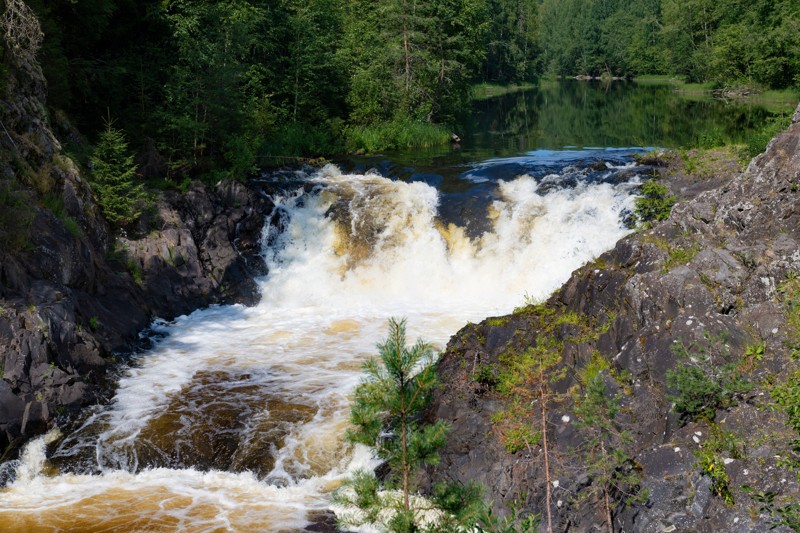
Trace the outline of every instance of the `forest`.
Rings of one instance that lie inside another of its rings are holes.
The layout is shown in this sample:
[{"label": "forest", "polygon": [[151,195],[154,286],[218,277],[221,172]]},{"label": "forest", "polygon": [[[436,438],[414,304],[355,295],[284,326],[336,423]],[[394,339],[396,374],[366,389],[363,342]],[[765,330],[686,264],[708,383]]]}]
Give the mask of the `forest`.
[{"label": "forest", "polygon": [[[794,0],[403,0],[206,0],[29,0],[41,22],[45,37],[39,56],[49,87],[49,108],[62,111],[92,143],[111,120],[138,153],[139,173],[148,178],[179,176],[245,177],[260,167],[278,164],[293,157],[388,149],[446,142],[460,115],[468,111],[472,87],[477,83],[509,84],[534,81],[543,75],[633,76],[660,73],[683,76],[687,80],[761,88],[783,88],[800,86],[800,5]],[[5,44],[1,77],[10,64]]]},{"label": "forest", "polygon": [[660,73],[684,75],[688,81],[780,88],[800,85],[800,4],[793,0],[544,0],[541,7],[541,42],[544,68],[565,75],[606,73],[617,76],[631,76]]}]

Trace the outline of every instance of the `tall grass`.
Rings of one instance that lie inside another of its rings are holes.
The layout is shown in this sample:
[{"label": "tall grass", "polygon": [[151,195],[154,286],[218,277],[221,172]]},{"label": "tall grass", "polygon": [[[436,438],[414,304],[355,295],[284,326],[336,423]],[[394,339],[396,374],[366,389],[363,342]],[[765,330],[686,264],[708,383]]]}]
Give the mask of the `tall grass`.
[{"label": "tall grass", "polygon": [[450,139],[450,130],[440,125],[406,119],[401,119],[372,125],[350,126],[345,129],[346,149],[350,152],[361,152],[372,153],[387,150],[400,150],[412,148],[423,148],[446,144]]}]

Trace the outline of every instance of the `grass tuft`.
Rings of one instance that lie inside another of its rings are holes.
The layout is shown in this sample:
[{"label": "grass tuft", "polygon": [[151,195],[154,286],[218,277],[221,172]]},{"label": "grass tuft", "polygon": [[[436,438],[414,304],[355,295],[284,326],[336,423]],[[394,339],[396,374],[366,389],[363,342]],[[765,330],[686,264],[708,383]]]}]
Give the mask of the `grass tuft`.
[{"label": "grass tuft", "polygon": [[347,150],[353,152],[373,153],[386,150],[400,150],[414,148],[425,148],[445,144],[450,141],[450,133],[448,129],[440,125],[410,120],[396,120],[394,121],[365,126],[349,126],[345,131]]}]

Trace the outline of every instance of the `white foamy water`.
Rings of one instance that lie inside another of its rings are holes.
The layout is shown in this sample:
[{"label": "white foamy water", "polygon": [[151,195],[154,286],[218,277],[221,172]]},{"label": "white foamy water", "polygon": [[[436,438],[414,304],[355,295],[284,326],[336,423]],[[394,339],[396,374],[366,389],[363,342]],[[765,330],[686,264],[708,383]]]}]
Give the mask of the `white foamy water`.
[{"label": "white foamy water", "polygon": [[319,185],[313,194],[288,194],[276,202],[289,220],[284,232],[271,236],[272,246],[265,250],[271,273],[261,283],[263,299],[257,307],[213,307],[153,328],[167,334],[122,377],[112,405],[96,411],[79,430],[65,438],[47,463],[44,459],[44,440],[31,443],[17,470],[17,481],[0,491],[0,531],[128,531],[137,529],[203,531],[294,531],[306,524],[308,511],[328,508],[329,494],[353,468],[371,465],[366,448],[353,449],[341,440],[348,417],[348,397],[360,379],[360,366],[385,334],[387,317],[408,317],[410,339],[420,336],[440,346],[466,322],[510,311],[527,295],[541,300],[563,283],[574,269],[609,248],[626,233],[619,215],[632,206],[631,184],[586,184],[540,194],[537,182],[527,175],[499,184],[488,212],[492,230],[471,240],[461,228],[441,223],[437,218],[438,192],[427,184],[395,182],[373,175],[345,175],[329,166],[311,179]]}]

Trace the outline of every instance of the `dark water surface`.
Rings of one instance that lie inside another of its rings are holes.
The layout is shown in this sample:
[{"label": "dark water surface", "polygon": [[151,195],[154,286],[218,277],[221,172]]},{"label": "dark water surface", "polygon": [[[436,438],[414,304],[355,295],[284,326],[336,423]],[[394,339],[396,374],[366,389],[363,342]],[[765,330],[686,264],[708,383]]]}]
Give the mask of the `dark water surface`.
[{"label": "dark water surface", "polygon": [[707,94],[689,94],[676,91],[672,85],[647,85],[617,81],[609,84],[573,80],[545,81],[537,88],[496,97],[475,103],[473,112],[456,131],[461,138],[460,144],[336,161],[346,170],[363,171],[374,168],[385,176],[427,181],[446,193],[465,192],[483,177],[493,180],[513,177],[522,171],[536,173],[561,168],[572,160],[621,162],[630,158],[630,154],[657,147],[668,148],[690,147],[709,142],[742,143],[774,115],[761,104],[718,100]]}]

